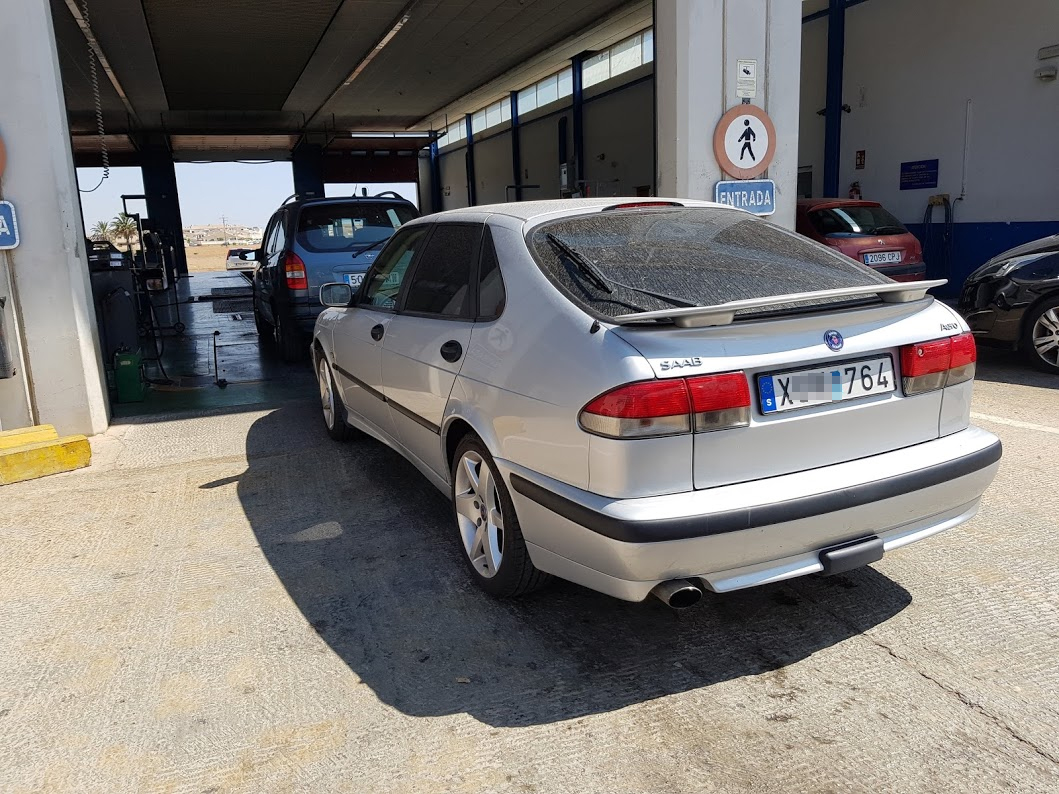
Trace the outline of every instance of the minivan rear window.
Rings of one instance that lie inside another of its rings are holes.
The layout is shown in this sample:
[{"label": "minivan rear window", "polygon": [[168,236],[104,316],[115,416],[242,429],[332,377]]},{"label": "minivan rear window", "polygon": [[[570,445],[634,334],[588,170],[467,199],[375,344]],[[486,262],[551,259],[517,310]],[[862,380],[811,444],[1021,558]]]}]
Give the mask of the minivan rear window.
[{"label": "minivan rear window", "polygon": [[855,205],[813,210],[808,213],[809,220],[819,234],[829,237],[879,236],[905,234],[907,230],[900,221],[881,206],[871,206]]},{"label": "minivan rear window", "polygon": [[[609,316],[666,309],[681,305],[704,306],[739,300],[850,287],[890,283],[890,279],[848,257],[794,233],[743,212],[720,208],[676,208],[643,210],[615,210],[566,218],[533,228],[527,241],[536,261],[550,279],[576,303],[594,313]],[[608,282],[610,293],[579,271],[578,265],[560,250],[549,234],[584,258]],[[799,307],[826,301],[801,301]]]},{"label": "minivan rear window", "polygon": [[405,223],[417,217],[419,213],[410,205],[387,203],[352,202],[347,204],[338,203],[305,206],[301,210],[295,239],[297,244],[305,250],[316,253],[330,253],[353,252],[387,238]]}]

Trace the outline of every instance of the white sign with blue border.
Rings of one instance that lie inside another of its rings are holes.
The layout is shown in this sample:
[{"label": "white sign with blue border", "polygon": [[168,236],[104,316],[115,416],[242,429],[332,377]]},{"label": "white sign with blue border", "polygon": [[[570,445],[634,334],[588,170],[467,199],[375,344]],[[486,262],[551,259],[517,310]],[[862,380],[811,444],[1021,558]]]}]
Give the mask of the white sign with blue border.
[{"label": "white sign with blue border", "polygon": [[755,180],[721,181],[716,184],[715,193],[715,202],[746,210],[754,214],[764,216],[773,214],[775,210],[775,181],[768,179]]},{"label": "white sign with blue border", "polygon": [[19,244],[19,239],[17,223],[17,219],[14,206],[8,201],[0,201],[0,250],[15,249]]}]

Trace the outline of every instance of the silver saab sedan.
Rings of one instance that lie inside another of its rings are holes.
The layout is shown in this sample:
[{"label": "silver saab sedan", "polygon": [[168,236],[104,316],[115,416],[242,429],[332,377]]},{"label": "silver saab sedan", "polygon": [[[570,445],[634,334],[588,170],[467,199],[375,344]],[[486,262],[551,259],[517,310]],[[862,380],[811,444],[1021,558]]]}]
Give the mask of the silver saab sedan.
[{"label": "silver saab sedan", "polygon": [[887,552],[970,520],[999,466],[1001,442],[969,421],[977,349],[961,316],[926,294],[941,282],[898,283],[830,249],[738,210],[702,201],[611,199],[517,203],[451,211],[408,222],[389,240],[356,293],[345,284],[326,284],[312,346],[327,431],[340,441],[364,432],[397,450],[453,500],[452,529],[476,581],[494,596],[516,596],[537,588],[552,574],[625,600],[642,600],[652,592],[674,607],[690,606],[707,590],[725,592],[817,572],[834,574],[877,561]]}]

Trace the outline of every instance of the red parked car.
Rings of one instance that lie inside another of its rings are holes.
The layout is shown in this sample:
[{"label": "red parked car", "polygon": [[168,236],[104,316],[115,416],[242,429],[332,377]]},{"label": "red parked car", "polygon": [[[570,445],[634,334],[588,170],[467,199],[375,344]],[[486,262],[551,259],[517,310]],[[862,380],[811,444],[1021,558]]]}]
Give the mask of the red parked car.
[{"label": "red parked car", "polygon": [[900,222],[877,202],[861,200],[819,198],[798,200],[796,228],[797,232],[835,249],[897,281],[916,281],[926,278],[926,266],[923,259],[921,244]]}]

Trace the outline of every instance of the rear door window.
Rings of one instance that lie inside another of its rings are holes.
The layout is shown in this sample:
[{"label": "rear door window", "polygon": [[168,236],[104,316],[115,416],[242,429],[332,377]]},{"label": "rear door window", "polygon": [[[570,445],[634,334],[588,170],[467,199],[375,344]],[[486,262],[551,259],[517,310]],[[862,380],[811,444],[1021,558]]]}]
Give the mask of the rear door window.
[{"label": "rear door window", "polygon": [[[719,208],[668,208],[664,209],[604,211],[546,223],[531,230],[527,242],[542,271],[572,300],[593,313],[609,316],[667,309],[677,306],[707,306],[732,301],[832,289],[890,283],[890,279],[829,248],[743,212]],[[581,271],[576,262],[549,239],[549,234],[575,252],[605,280],[605,287]],[[799,306],[827,301],[800,301]]]},{"label": "rear door window", "polygon": [[481,246],[479,273],[479,297],[478,320],[491,320],[496,319],[502,314],[506,301],[506,292],[490,230],[486,225]]},{"label": "rear door window", "polygon": [[389,237],[404,224],[418,216],[412,205],[388,203],[350,202],[309,205],[301,208],[295,240],[303,250],[315,253],[329,253],[356,252]]},{"label": "rear door window", "polygon": [[470,319],[472,315],[472,274],[476,272],[477,255],[483,229],[481,224],[442,223],[437,225],[413,273],[403,308],[406,313],[428,314],[457,319]]}]

